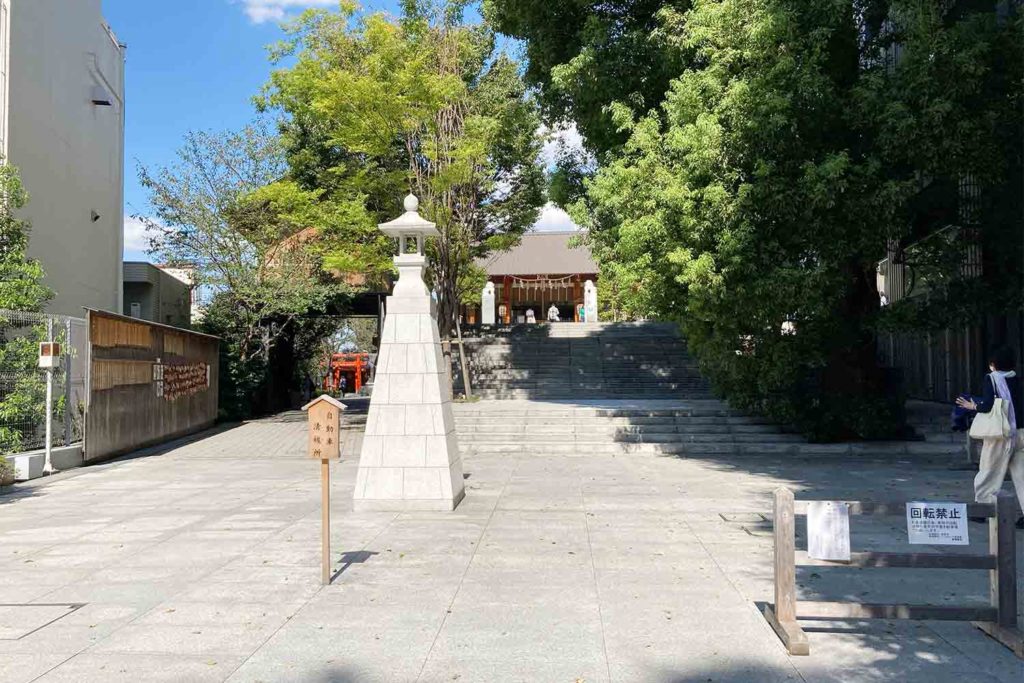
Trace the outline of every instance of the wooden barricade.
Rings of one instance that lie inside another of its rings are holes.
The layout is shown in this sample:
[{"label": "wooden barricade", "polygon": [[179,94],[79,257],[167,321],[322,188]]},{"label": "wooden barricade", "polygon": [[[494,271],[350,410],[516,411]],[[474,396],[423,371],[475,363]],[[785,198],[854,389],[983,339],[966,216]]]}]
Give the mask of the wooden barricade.
[{"label": "wooden barricade", "polygon": [[[967,503],[968,517],[985,517],[989,519],[989,553],[982,555],[931,553],[853,552],[849,562],[811,559],[795,548],[795,519],[797,514],[806,514],[807,501],[795,501],[791,490],[779,487],[774,496],[774,604],[764,606],[764,615],[792,655],[809,655],[809,645],[806,634],[798,623],[798,619],[895,619],[968,621],[1024,658],[1024,637],[1017,624],[1016,546],[1014,520],[1016,508],[1014,497],[1006,492],[1000,492],[996,504]],[[939,606],[904,604],[877,604],[796,600],[796,565],[871,568],[959,569],[988,570],[990,583],[990,606]],[[907,503],[847,502],[850,515],[905,516]]]}]

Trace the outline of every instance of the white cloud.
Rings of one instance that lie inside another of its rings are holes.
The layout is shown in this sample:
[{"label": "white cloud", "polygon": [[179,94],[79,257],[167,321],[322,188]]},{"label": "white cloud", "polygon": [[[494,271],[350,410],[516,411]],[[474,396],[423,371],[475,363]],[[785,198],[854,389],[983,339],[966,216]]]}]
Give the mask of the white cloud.
[{"label": "white cloud", "polygon": [[246,14],[253,23],[260,24],[272,21],[280,21],[286,18],[289,12],[295,10],[301,10],[313,7],[322,7],[337,6],[339,0],[233,0],[233,2],[242,4]]},{"label": "white cloud", "polygon": [[159,228],[155,231],[148,226],[144,220],[130,216],[125,216],[124,257],[125,261],[145,261],[150,260],[150,250],[153,245],[153,238],[161,236]]},{"label": "white cloud", "polygon": [[546,140],[541,153],[541,158],[546,168],[550,169],[555,167],[562,150],[585,153],[583,146],[583,139],[576,127],[575,123],[567,125],[560,125],[553,129],[542,125],[538,131],[540,135],[545,136]]},{"label": "white cloud", "polygon": [[124,220],[124,253],[131,256],[133,258],[137,258],[144,255],[150,249],[150,232],[144,222],[136,217],[126,216]]},{"label": "white cloud", "polygon": [[575,231],[579,230],[579,226],[575,224],[567,213],[553,204],[548,202],[543,208],[540,217],[533,227],[533,231],[538,232],[556,232]]}]

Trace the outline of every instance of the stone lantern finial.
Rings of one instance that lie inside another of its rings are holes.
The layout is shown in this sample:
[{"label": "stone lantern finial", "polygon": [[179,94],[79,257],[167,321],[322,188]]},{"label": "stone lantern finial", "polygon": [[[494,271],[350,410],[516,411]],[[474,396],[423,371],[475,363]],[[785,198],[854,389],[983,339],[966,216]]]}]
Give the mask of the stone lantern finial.
[{"label": "stone lantern finial", "polygon": [[417,197],[412,194],[408,194],[404,199],[404,207],[406,212],[418,212],[419,205],[419,201]]}]

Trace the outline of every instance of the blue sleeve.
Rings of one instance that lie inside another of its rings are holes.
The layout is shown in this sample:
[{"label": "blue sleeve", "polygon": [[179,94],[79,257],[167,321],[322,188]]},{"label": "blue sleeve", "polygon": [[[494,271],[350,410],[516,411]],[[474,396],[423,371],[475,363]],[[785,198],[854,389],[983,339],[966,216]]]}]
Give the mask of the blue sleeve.
[{"label": "blue sleeve", "polygon": [[977,413],[986,413],[990,412],[994,404],[995,394],[994,384],[990,376],[987,376],[983,384],[983,396],[981,401],[977,403]]}]

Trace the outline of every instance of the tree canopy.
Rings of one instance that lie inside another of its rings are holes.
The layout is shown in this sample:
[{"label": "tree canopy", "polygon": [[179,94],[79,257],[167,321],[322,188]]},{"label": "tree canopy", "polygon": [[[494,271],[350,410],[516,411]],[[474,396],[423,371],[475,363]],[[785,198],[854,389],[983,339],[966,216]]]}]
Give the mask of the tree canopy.
[{"label": "tree canopy", "polygon": [[29,223],[17,214],[28,203],[29,197],[21,182],[18,170],[0,158],[0,309],[35,312],[41,311],[43,307],[52,297],[53,293],[42,281],[44,274],[41,266],[37,260],[29,258],[27,252],[30,227]]},{"label": "tree canopy", "polygon": [[[40,313],[54,294],[42,281],[44,274],[40,262],[27,256],[30,225],[18,213],[29,202],[29,196],[22,184],[18,170],[0,158],[0,311],[0,370],[3,374],[3,390],[0,400],[0,475],[13,468],[3,455],[22,451],[35,440],[37,427],[46,418],[45,383],[41,381],[38,366],[39,343],[50,339],[48,326],[42,316],[35,316],[36,323],[28,324],[17,312]],[[66,344],[61,325],[52,339]],[[59,398],[54,412],[58,415],[63,408],[63,400]],[[7,315],[7,311],[15,311],[14,315]]]},{"label": "tree canopy", "polygon": [[[535,222],[544,199],[544,174],[538,158],[542,144],[536,105],[520,77],[518,63],[496,49],[494,31],[486,24],[465,23],[461,3],[406,2],[398,20],[381,13],[363,15],[347,3],[337,12],[310,10],[289,27],[289,38],[276,48],[275,59],[288,65],[275,70],[260,102],[264,108],[278,110],[290,170],[289,179],[301,193],[315,191],[325,206],[344,206],[352,224],[365,231],[363,241],[379,244],[373,224],[393,218],[406,191],[419,195],[423,215],[437,224],[442,237],[432,246],[431,278],[440,295],[439,320],[443,334],[451,333],[459,304],[473,278],[473,259],[492,249],[510,247]],[[355,269],[366,263],[365,254],[350,251],[351,239],[327,257],[327,263]]]},{"label": "tree canopy", "polygon": [[657,106],[684,64],[676,33],[678,16],[690,6],[691,0],[559,0],[483,0],[483,14],[503,33],[525,41],[527,83],[538,88],[547,119],[575,121],[592,153],[599,153],[618,148],[625,140],[624,132],[614,123],[608,104],[615,101],[639,114]]},{"label": "tree canopy", "polygon": [[237,131],[189,133],[173,164],[157,169],[139,168],[140,183],[149,191],[149,214],[139,217],[147,226],[151,239],[150,253],[165,263],[189,268],[206,301],[201,321],[192,321],[204,331],[221,337],[221,405],[224,416],[235,419],[250,416],[262,390],[270,383],[276,349],[283,342],[294,352],[294,339],[329,334],[331,330],[316,316],[349,294],[349,288],[324,271],[325,252],[311,235],[319,226],[332,225],[337,218],[336,207],[322,205],[319,191],[302,191],[288,180],[284,154],[277,135],[259,122]]},{"label": "tree canopy", "polygon": [[[1019,297],[1020,251],[1021,17],[972,2],[923,3],[912,0],[697,0],[690,2],[535,3],[528,0],[488,0],[487,10],[500,27],[527,41],[531,76],[543,90],[549,115],[573,118],[598,154],[598,168],[581,182],[584,192],[569,211],[585,227],[601,267],[602,288],[611,305],[632,315],[677,319],[716,388],[740,406],[766,412],[820,439],[898,435],[902,425],[900,389],[876,358],[875,333],[884,319],[936,316],[934,302],[964,302],[999,311]],[[902,253],[916,243],[917,272],[929,275],[933,293],[882,312],[876,285],[876,263],[891,251]],[[970,278],[963,267],[965,248],[978,239],[987,244],[986,258],[1009,267],[997,277]],[[638,72],[625,79],[607,79],[613,61],[628,65],[639,43]],[[548,21],[551,12],[577,12],[581,21]],[[947,236],[922,249],[920,238],[942,229]],[[665,57],[659,67],[646,70],[647,50]],[[952,209],[936,216],[937,197],[945,197]],[[975,188],[968,202],[961,194],[965,183]]]}]

